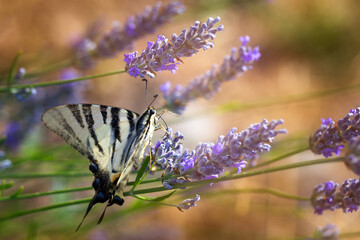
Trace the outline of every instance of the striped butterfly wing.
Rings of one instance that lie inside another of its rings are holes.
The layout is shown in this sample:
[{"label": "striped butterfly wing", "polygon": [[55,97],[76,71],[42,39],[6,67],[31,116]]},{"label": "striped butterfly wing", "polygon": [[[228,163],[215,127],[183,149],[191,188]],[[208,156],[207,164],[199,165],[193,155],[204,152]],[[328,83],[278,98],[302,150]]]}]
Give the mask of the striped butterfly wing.
[{"label": "striped butterfly wing", "polygon": [[[140,160],[144,153],[145,147],[149,145],[152,137],[157,120],[155,110],[151,108],[144,112],[141,116],[129,110],[109,106],[88,104],[72,104],[55,107],[50,109],[43,114],[42,119],[46,126],[61,137],[69,144],[89,159],[90,163],[89,169],[93,172],[95,178],[93,182],[93,186],[95,194],[88,207],[83,220],[94,205],[99,202],[104,202],[109,200],[108,206],[115,203],[121,205],[124,201],[122,198],[122,193],[127,183],[131,169]],[[105,211],[102,216],[99,221],[101,221]]]}]

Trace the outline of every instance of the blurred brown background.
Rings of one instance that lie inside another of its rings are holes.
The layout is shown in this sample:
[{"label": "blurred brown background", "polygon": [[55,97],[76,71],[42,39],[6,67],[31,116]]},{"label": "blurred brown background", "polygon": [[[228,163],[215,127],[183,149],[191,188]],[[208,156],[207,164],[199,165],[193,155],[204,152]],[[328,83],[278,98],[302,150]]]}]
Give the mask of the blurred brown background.
[{"label": "blurred brown background", "polygon": [[[360,104],[359,91],[337,94],[320,98],[220,114],[211,114],[216,107],[229,102],[250,103],[268,99],[285,98],[342,86],[359,82],[360,66],[360,5],[359,1],[313,0],[235,1],[201,0],[197,1],[183,1],[187,9],[184,14],[175,17],[174,21],[161,27],[156,33],[141,39],[135,43],[135,50],[140,51],[145,47],[147,41],[154,41],[157,33],[170,37],[173,32],[179,34],[183,28],[187,28],[196,20],[206,21],[208,17],[220,16],[226,31],[217,33],[214,48],[184,60],[176,74],[162,72],[154,79],[149,80],[149,96],[159,93],[159,85],[165,81],[184,84],[209,69],[215,63],[220,64],[232,47],[239,46],[239,36],[250,35],[252,46],[259,45],[262,56],[253,69],[234,81],[223,85],[222,90],[210,101],[200,100],[190,104],[183,116],[165,115],[169,126],[184,133],[186,147],[193,148],[199,141],[215,141],[219,135],[224,134],[234,125],[240,130],[264,119],[284,119],[289,138],[298,137],[306,142],[306,138],[320,126],[320,117],[338,119]],[[71,225],[76,226],[83,214],[84,205],[30,215],[26,217],[9,220],[13,226],[0,231],[8,231],[14,234],[15,239],[22,239],[26,236],[37,236],[33,239],[67,239],[71,237],[86,239],[288,239],[312,234],[316,227],[331,223],[337,224],[341,232],[356,231],[359,224],[359,213],[344,214],[339,210],[335,212],[326,212],[321,216],[314,215],[309,203],[283,199],[261,194],[225,194],[208,197],[200,194],[202,198],[197,207],[183,213],[174,208],[164,206],[139,212],[106,222],[99,226],[93,226],[102,209],[96,206],[85,223],[91,230],[79,236],[73,236]],[[153,5],[156,1],[99,1],[91,0],[65,1],[15,0],[11,1],[1,0],[0,5],[0,74],[6,75],[11,62],[18,50],[24,51],[19,66],[24,66],[30,72],[71,56],[70,43],[82,35],[94,21],[101,20],[105,30],[110,29],[113,20],[124,22],[127,16],[142,12],[146,5]],[[314,185],[330,180],[340,182],[356,176],[341,163],[308,167],[218,184],[201,191],[212,193],[224,188],[270,187],[296,195],[310,196]],[[146,108],[143,83],[124,74],[91,81],[85,95],[85,102],[118,106],[140,112]],[[101,61],[97,66],[86,74],[102,73],[124,69],[123,52],[115,58]],[[312,152],[305,152],[282,162],[282,164],[317,158]],[[71,186],[87,186],[91,180],[87,178]],[[58,226],[69,220],[69,227],[64,230]],[[91,196],[91,192],[78,194],[78,198]],[[48,75],[46,80],[54,80],[56,76]],[[74,208],[78,214],[66,214]],[[28,201],[29,206],[41,200]],[[52,222],[43,227],[43,220]],[[203,109],[210,113],[198,115]],[[108,212],[116,212],[118,208],[114,207]],[[19,229],[19,224],[25,224],[25,228]],[[36,234],[27,234],[36,228]],[[39,206],[47,204],[45,199]],[[126,198],[128,205],[132,199]],[[278,137],[283,141],[287,137]]]}]

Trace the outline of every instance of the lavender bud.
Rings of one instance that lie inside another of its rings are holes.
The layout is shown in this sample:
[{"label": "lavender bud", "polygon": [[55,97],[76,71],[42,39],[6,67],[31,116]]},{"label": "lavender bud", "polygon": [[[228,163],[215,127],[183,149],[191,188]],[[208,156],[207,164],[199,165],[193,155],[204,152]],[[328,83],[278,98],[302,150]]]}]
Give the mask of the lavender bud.
[{"label": "lavender bud", "polygon": [[196,194],[196,196],[192,199],[187,199],[185,200],[177,206],[180,211],[185,210],[187,210],[191,208],[192,207],[198,206],[196,204],[200,199],[200,195]]},{"label": "lavender bud", "polygon": [[[202,24],[196,20],[195,24],[188,29],[190,30],[184,29],[180,35],[173,34],[170,41],[162,35],[158,35],[156,42],[148,42],[147,47],[140,55],[136,52],[126,55],[125,54],[126,70],[132,76],[137,77],[138,75],[141,77],[149,76],[151,78],[155,76],[156,72],[166,70],[176,73],[182,57],[190,57],[196,53],[202,48],[204,50],[213,47],[213,42],[215,35],[218,31],[223,31],[223,27],[221,24],[218,28],[213,28],[214,24],[220,20],[219,17],[215,19],[209,18],[207,22]],[[211,32],[211,36],[206,35]],[[131,54],[131,58],[127,57]]]},{"label": "lavender bud", "polygon": [[[164,178],[163,182],[165,187],[178,183],[179,179],[194,180],[200,180],[216,178],[224,172],[225,168],[236,168],[238,173],[249,163],[252,165],[261,152],[270,150],[270,144],[277,134],[287,133],[285,129],[275,130],[277,126],[283,123],[283,120],[269,122],[264,120],[260,123],[251,125],[249,128],[239,133],[236,133],[236,128],[229,130],[226,136],[219,136],[217,143],[199,143],[194,151],[182,151],[181,142],[183,136],[179,133],[174,135],[170,134],[166,134],[161,143],[155,145],[159,147],[153,151],[155,154],[155,159],[161,166],[165,168]],[[171,150],[174,154],[166,156]],[[169,128],[168,132],[172,132]]]},{"label": "lavender bud", "polygon": [[81,41],[75,46],[76,50],[76,58],[80,66],[84,68],[92,68],[95,64],[96,59],[115,57],[120,51],[132,49],[134,40],[156,31],[157,28],[168,22],[175,16],[182,13],[185,9],[185,8],[180,2],[174,1],[163,6],[160,2],[153,7],[147,6],[143,12],[133,16],[129,16],[124,26],[119,23],[120,22],[115,21],[111,30],[105,33],[101,39],[96,44],[91,38],[86,38]]},{"label": "lavender bud", "polygon": [[228,81],[234,80],[235,77],[252,68],[252,64],[256,61],[258,61],[261,55],[258,47],[252,48],[249,46],[245,46],[250,40],[250,36],[245,36],[240,39],[242,45],[238,49],[234,47],[231,51],[230,56],[226,56],[219,68],[215,65],[208,71],[204,74],[194,79],[185,87],[178,85],[170,92],[171,83],[167,81],[165,84],[161,85],[160,90],[163,94],[166,103],[166,107],[173,112],[180,114],[184,111],[185,107],[189,102],[199,98],[211,99],[220,89],[222,83]]},{"label": "lavender bud", "polygon": [[356,179],[348,179],[341,185],[340,189],[337,189],[339,185],[331,181],[327,182],[322,185],[318,185],[314,188],[313,193],[311,197],[311,202],[314,209],[314,213],[321,215],[324,210],[329,210],[333,211],[337,209],[342,209],[344,213],[352,212],[357,210],[360,204],[360,181]]},{"label": "lavender bud", "polygon": [[333,153],[338,156],[344,147],[343,143],[349,142],[353,137],[358,137],[360,134],[360,107],[355,109],[351,109],[349,113],[343,118],[338,121],[337,124],[330,118],[326,119],[322,119],[322,123],[319,129],[310,137],[309,144],[312,151],[317,154],[322,154],[326,157],[330,157]]}]

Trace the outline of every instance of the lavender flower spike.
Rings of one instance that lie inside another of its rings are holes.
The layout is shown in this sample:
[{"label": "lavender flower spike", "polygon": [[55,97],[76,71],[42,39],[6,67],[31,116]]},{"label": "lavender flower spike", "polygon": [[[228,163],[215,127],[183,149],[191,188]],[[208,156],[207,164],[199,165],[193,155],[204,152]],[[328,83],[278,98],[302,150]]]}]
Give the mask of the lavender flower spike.
[{"label": "lavender flower spike", "polygon": [[[172,130],[167,130],[171,133],[165,136],[162,142],[157,143],[152,152],[156,162],[166,169],[163,176],[163,186],[170,189],[175,185],[194,180],[210,179],[219,177],[224,172],[225,168],[236,168],[238,173],[249,163],[254,166],[256,160],[261,152],[270,150],[270,144],[276,135],[286,133],[286,129],[274,130],[277,126],[283,123],[283,120],[269,122],[264,120],[260,123],[252,125],[244,131],[237,133],[237,128],[233,128],[224,136],[219,136],[217,143],[199,143],[194,151],[182,150],[181,144],[182,136],[179,132],[176,137],[171,134]],[[175,179],[173,176],[177,176]]]},{"label": "lavender flower spike", "polygon": [[197,193],[196,196],[192,199],[187,199],[183,201],[183,202],[178,205],[178,209],[181,211],[191,209],[189,208],[197,206],[196,204],[200,199],[200,197]]},{"label": "lavender flower spike", "polygon": [[349,142],[353,137],[358,137],[360,134],[360,107],[356,107],[358,108],[351,109],[349,113],[343,118],[338,121],[337,124],[330,118],[326,119],[322,119],[322,123],[319,129],[310,137],[309,144],[312,151],[317,154],[322,154],[326,157],[330,157],[333,153],[338,156],[344,147],[343,143]]},{"label": "lavender flower spike", "polygon": [[147,34],[154,33],[157,28],[169,21],[175,16],[182,13],[186,8],[180,3],[182,2],[174,1],[166,5],[162,5],[160,1],[154,7],[147,6],[143,12],[138,14],[134,17],[132,16],[128,17],[127,21],[123,26],[118,22],[114,22],[112,29],[103,36],[97,44],[91,38],[86,38],[79,42],[76,47],[76,57],[81,67],[86,68],[91,68],[95,63],[95,58],[107,58],[114,57],[119,52],[126,49],[128,50],[133,48],[133,41]]},{"label": "lavender flower spike", "polygon": [[219,68],[215,65],[208,71],[204,74],[192,80],[187,87],[183,87],[177,84],[171,92],[170,90],[171,86],[170,82],[167,82],[162,85],[160,89],[166,102],[166,107],[173,112],[180,114],[183,112],[187,103],[201,97],[207,99],[211,99],[220,89],[221,84],[227,81],[234,80],[239,75],[252,68],[252,64],[256,61],[258,61],[261,55],[258,47],[253,48],[247,45],[250,40],[250,36],[240,37],[241,45],[239,48],[233,48],[231,51],[230,56],[226,56]]},{"label": "lavender flower spike", "polygon": [[360,181],[356,179],[347,179],[342,185],[339,190],[337,189],[339,185],[331,181],[327,182],[322,185],[317,185],[313,191],[311,198],[311,202],[314,209],[314,213],[321,215],[324,210],[329,210],[333,211],[341,208],[345,214],[346,213],[356,211],[360,205],[360,190],[359,192],[360,185]]},{"label": "lavender flower spike", "polygon": [[126,70],[130,75],[136,77],[138,76],[143,77],[148,76],[152,78],[159,71],[167,70],[175,73],[183,57],[190,57],[196,53],[201,49],[206,50],[214,46],[213,40],[214,40],[218,31],[223,31],[224,28],[222,24],[218,27],[214,28],[215,24],[220,21],[220,17],[214,18],[209,18],[206,23],[201,24],[197,20],[193,26],[191,26],[189,30],[184,29],[180,35],[173,34],[170,41],[162,35],[158,35],[156,42],[148,42],[147,47],[139,56],[137,52],[125,54]]}]

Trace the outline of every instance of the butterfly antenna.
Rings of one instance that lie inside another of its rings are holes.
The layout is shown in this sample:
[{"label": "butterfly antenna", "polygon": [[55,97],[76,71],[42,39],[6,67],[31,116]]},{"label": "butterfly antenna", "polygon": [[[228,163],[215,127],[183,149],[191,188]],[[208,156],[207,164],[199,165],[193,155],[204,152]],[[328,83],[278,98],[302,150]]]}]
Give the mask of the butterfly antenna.
[{"label": "butterfly antenna", "polygon": [[152,101],[148,106],[148,110],[150,107],[154,102],[157,98],[158,96],[158,94],[156,94],[155,96],[154,94],[154,99]]},{"label": "butterfly antenna", "polygon": [[145,90],[146,102],[148,106],[149,104],[148,103],[148,99],[147,90],[148,80],[144,78],[141,80],[145,82]]},{"label": "butterfly antenna", "polygon": [[95,195],[94,197],[89,204],[85,214],[82,220],[78,226],[75,232],[77,232],[80,228],[84,220],[92,208],[95,204],[94,202],[95,200]]}]

